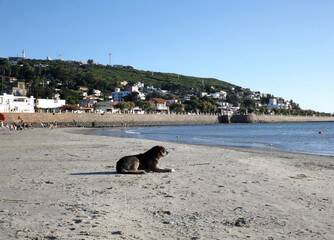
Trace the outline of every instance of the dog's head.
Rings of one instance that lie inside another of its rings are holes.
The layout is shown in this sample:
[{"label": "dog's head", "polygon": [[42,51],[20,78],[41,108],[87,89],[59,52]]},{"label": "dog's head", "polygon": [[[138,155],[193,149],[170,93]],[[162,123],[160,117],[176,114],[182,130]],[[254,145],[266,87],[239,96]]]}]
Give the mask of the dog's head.
[{"label": "dog's head", "polygon": [[156,146],[149,150],[150,153],[158,158],[160,158],[168,155],[168,152],[166,148],[162,146]]}]

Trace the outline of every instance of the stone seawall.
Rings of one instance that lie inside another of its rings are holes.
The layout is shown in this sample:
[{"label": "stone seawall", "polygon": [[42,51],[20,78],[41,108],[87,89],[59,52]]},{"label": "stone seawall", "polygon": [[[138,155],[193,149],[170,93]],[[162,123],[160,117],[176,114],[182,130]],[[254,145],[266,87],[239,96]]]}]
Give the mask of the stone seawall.
[{"label": "stone seawall", "polygon": [[235,115],[229,116],[225,115],[219,117],[219,122],[222,123],[271,123],[292,122],[334,122],[334,117],[329,117],[297,116],[288,116],[274,115],[276,116],[270,115]]},{"label": "stone seawall", "polygon": [[59,114],[45,113],[5,113],[6,120],[4,124],[17,122],[19,118],[24,120],[25,123],[30,123],[35,127],[42,127],[41,123],[53,123],[56,121],[60,123],[64,127],[75,127],[79,126],[88,127],[109,127],[132,126],[159,126],[182,125],[210,125],[222,123],[267,123],[290,122],[334,122],[334,117],[291,116],[250,115],[237,115],[229,116],[207,115],[189,115],[146,114],[142,115],[132,114],[108,114],[86,113],[63,113]]},{"label": "stone seawall", "polygon": [[334,117],[327,117],[307,116],[283,116],[277,115],[273,116],[269,115],[249,115],[249,122],[252,123],[270,123],[289,122],[334,122]]},{"label": "stone seawall", "polygon": [[142,115],[134,114],[108,114],[86,113],[63,113],[59,114],[45,113],[5,113],[6,118],[5,123],[9,123],[17,122],[19,118],[24,120],[25,123],[30,123],[35,127],[42,127],[41,123],[53,123],[56,121],[62,124],[60,126],[69,127],[81,126],[86,127],[108,127],[131,126],[157,126],[180,125],[206,125],[219,124],[218,115],[188,115],[146,114]]}]

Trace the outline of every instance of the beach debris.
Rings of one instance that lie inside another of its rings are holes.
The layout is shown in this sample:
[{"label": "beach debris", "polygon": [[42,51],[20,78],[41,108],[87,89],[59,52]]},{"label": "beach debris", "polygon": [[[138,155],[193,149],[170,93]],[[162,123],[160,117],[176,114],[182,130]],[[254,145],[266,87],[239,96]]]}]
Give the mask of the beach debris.
[{"label": "beach debris", "polygon": [[167,210],[159,210],[152,213],[155,215],[161,215],[159,216],[167,215],[171,215],[171,212]]},{"label": "beach debris", "polygon": [[309,178],[307,175],[303,174],[297,174],[296,176],[292,176],[289,178],[296,179],[300,179]]},{"label": "beach debris", "polygon": [[249,227],[250,225],[250,220],[243,217],[240,217],[232,221],[225,221],[223,224],[225,225],[239,227]]},{"label": "beach debris", "polygon": [[113,234],[111,235],[123,235],[122,231],[115,231],[111,233]]}]

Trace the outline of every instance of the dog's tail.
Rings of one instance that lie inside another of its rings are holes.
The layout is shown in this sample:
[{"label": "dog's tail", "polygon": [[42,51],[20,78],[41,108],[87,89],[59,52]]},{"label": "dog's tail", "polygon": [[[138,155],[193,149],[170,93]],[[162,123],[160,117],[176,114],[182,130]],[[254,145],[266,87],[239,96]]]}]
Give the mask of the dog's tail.
[{"label": "dog's tail", "polygon": [[131,170],[117,169],[117,172],[123,174],[144,174],[147,173],[143,170]]}]

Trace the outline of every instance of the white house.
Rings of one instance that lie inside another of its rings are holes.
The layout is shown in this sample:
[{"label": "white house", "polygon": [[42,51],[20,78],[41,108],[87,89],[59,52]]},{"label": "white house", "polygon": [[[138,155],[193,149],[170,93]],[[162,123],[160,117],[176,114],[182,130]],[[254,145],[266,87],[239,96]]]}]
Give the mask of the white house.
[{"label": "white house", "polygon": [[96,105],[96,109],[98,112],[109,113],[119,113],[120,111],[120,110],[114,107],[117,103],[118,102],[105,101],[103,102],[98,102]]},{"label": "white house", "polygon": [[121,89],[117,88],[116,87],[115,92],[112,92],[112,97],[113,101],[124,101],[123,97],[128,95],[131,93],[128,91],[121,91],[119,90]]},{"label": "white house", "polygon": [[65,100],[57,99],[37,99],[35,103],[36,109],[37,107],[40,111],[41,112],[46,112],[48,111],[55,112],[58,108],[63,106],[66,105],[66,101]]},{"label": "white house", "polygon": [[11,112],[22,113],[34,113],[34,98],[33,96],[29,97],[21,96],[7,95],[9,94],[4,93],[4,95],[0,95],[0,112],[7,113]]},{"label": "white house", "polygon": [[212,98],[217,99],[225,99],[227,95],[227,93],[223,91],[218,91],[220,92],[212,93],[210,94]]},{"label": "white house", "polygon": [[84,106],[93,108],[94,106],[97,102],[97,100],[93,99],[82,99],[84,100],[79,100],[78,102],[79,106]]},{"label": "white house", "polygon": [[102,94],[103,93],[99,90],[95,89],[94,88],[93,93],[96,97],[100,97]]},{"label": "white house", "polygon": [[160,111],[167,111],[169,110],[167,105],[166,102],[167,104],[166,100],[159,98],[153,98],[153,101],[155,105],[155,110]]},{"label": "white house", "polygon": [[139,89],[143,89],[144,87],[144,83],[140,82],[135,83],[133,86],[135,86],[139,88]]},{"label": "white house", "polygon": [[177,99],[173,98],[171,99],[167,99],[166,102],[170,104],[176,103],[179,101]]},{"label": "white house", "polygon": [[163,94],[167,94],[169,92],[167,90],[157,89],[156,92],[157,92],[163,95]]},{"label": "white house", "polygon": [[277,99],[278,98],[270,98],[269,100],[269,104],[264,107],[266,107],[272,109],[278,108],[281,109],[290,109],[291,107],[290,102],[286,100],[281,98]]}]

